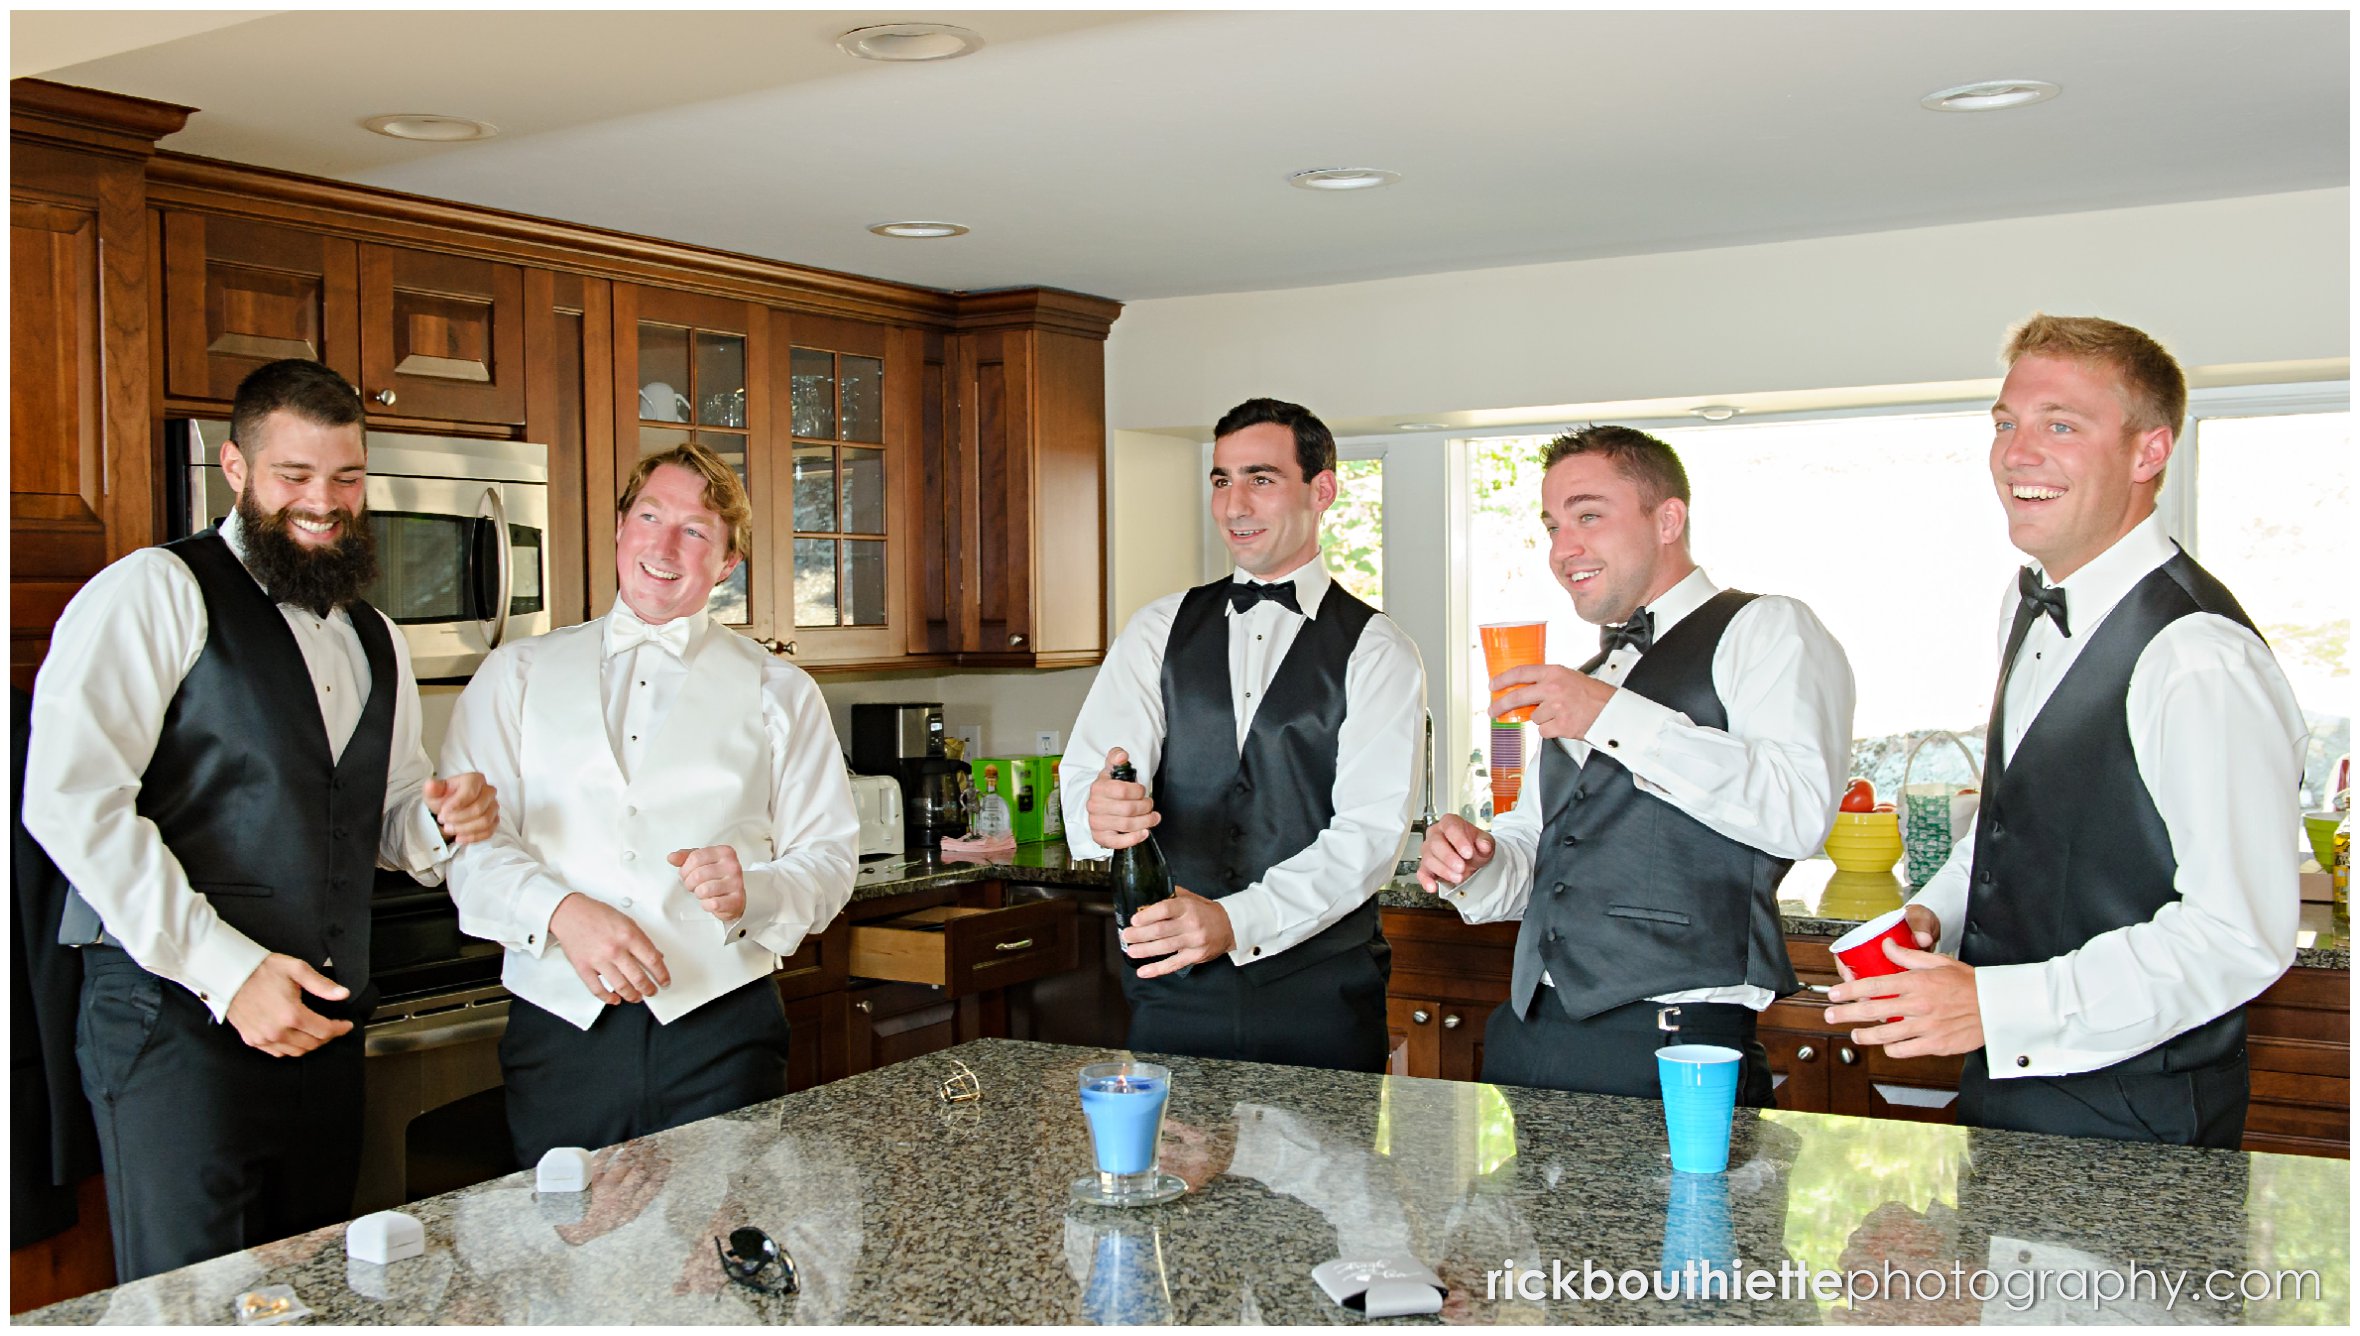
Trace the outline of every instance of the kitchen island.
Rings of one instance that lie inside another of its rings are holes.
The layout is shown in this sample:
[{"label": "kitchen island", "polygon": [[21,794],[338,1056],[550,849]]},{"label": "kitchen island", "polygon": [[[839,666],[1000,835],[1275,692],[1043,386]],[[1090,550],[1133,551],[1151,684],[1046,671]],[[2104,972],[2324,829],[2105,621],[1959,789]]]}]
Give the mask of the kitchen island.
[{"label": "kitchen island", "polygon": [[[1407,1252],[1433,1266],[1449,1287],[1443,1317],[1466,1322],[2345,1322],[2349,1313],[2349,1165],[2338,1161],[2130,1145],[1796,1113],[1740,1111],[1728,1174],[1672,1175],[1654,1101],[1177,1058],[1162,1161],[1193,1189],[1174,1203],[1133,1212],[1072,1205],[1067,1191],[1091,1159],[1074,1074],[1106,1051],[986,1039],[603,1151],[589,1193],[538,1197],[523,1172],[409,1205],[425,1228],[426,1254],[384,1266],[349,1261],[334,1227],[21,1315],[37,1324],[226,1322],[238,1293],[283,1283],[322,1321],[338,1323],[1316,1323],[1361,1320],[1327,1301],[1309,1272],[1333,1256]],[[746,1224],[768,1231],[799,1265],[800,1296],[763,1296],[725,1281],[712,1240]],[[1913,1279],[1857,1306],[1810,1290],[1816,1272],[1883,1272],[1888,1262]],[[1740,1264],[1735,1294],[1653,1298],[1659,1270]],[[936,1095],[958,1058],[980,1077],[981,1099],[947,1106]],[[1650,1297],[1581,1297],[1584,1262]]]}]

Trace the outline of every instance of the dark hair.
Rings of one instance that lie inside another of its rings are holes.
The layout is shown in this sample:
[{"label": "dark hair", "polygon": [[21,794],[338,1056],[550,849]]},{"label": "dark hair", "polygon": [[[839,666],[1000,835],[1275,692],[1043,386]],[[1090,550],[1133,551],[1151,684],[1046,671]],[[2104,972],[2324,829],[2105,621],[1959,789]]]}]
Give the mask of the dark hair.
[{"label": "dark hair", "polygon": [[1672,496],[1688,505],[1691,497],[1689,480],[1675,452],[1667,443],[1638,429],[1612,424],[1595,424],[1558,436],[1549,443],[1543,457],[1544,471],[1564,459],[1579,455],[1598,455],[1612,462],[1622,476],[1636,486],[1643,506],[1650,511]]},{"label": "dark hair", "polygon": [[265,419],[274,412],[285,411],[321,426],[338,427],[360,423],[363,419],[363,405],[357,390],[344,377],[316,360],[291,358],[269,362],[247,375],[237,387],[231,414],[231,439],[251,454]]},{"label": "dark hair", "polygon": [[1334,438],[1324,423],[1303,406],[1270,398],[1252,398],[1238,405],[1222,416],[1214,430],[1215,440],[1256,425],[1275,424],[1288,428],[1294,436],[1297,460],[1305,482],[1311,481],[1319,472],[1335,470],[1337,459]]}]

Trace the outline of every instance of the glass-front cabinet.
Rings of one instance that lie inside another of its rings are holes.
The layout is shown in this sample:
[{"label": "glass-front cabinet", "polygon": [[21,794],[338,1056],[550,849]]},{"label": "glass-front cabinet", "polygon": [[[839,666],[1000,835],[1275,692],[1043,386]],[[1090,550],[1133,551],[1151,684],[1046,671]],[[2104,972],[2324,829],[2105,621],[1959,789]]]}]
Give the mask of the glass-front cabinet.
[{"label": "glass-front cabinet", "polygon": [[908,438],[916,423],[909,397],[915,390],[916,333],[880,325],[790,313],[774,313],[772,325],[787,448],[792,457],[773,513],[793,527],[774,636],[789,645],[797,662],[866,662],[892,659],[906,653],[906,554],[913,538],[905,516],[906,461],[914,457]]},{"label": "glass-front cabinet", "polygon": [[[640,460],[686,441],[702,444],[730,466],[747,489],[753,505],[752,551],[714,591],[708,610],[719,620],[765,642],[775,629],[770,586],[777,542],[765,499],[772,489],[771,407],[765,378],[756,373],[768,362],[768,311],[754,304],[653,288],[617,285],[615,303],[617,433],[614,487],[618,497]],[[609,569],[602,586],[611,591],[614,577]]]}]

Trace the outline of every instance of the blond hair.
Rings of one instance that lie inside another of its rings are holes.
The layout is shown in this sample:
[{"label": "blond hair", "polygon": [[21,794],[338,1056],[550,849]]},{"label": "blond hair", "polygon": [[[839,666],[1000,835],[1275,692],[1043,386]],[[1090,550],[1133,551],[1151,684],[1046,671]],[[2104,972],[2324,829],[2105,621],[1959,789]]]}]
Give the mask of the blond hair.
[{"label": "blond hair", "polygon": [[2187,393],[2185,377],[2180,365],[2154,338],[2135,328],[2099,317],[2068,317],[2037,313],[2011,331],[2003,353],[2003,364],[2011,369],[2024,356],[2042,356],[2096,364],[2113,371],[2125,410],[2127,427],[2133,434],[2168,427],[2176,438],[2186,411]]},{"label": "blond hair", "polygon": [[730,465],[707,446],[692,441],[684,442],[642,459],[629,477],[616,507],[618,518],[626,515],[655,471],[669,464],[695,472],[704,482],[702,502],[727,525],[729,532],[729,555],[740,560],[750,559],[752,508],[746,489]]}]

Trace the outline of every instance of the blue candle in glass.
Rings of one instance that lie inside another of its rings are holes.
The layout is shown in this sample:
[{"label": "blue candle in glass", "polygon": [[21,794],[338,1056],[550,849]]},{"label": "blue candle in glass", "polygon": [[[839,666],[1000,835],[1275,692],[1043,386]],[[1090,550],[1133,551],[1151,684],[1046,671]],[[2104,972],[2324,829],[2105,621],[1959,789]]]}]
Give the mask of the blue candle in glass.
[{"label": "blue candle in glass", "polygon": [[1080,1101],[1091,1136],[1096,1171],[1095,1199],[1107,1204],[1123,1204],[1159,1189],[1158,1141],[1170,1090],[1170,1072],[1153,1064],[1124,1061],[1094,1064],[1081,1069],[1079,1084]]}]

